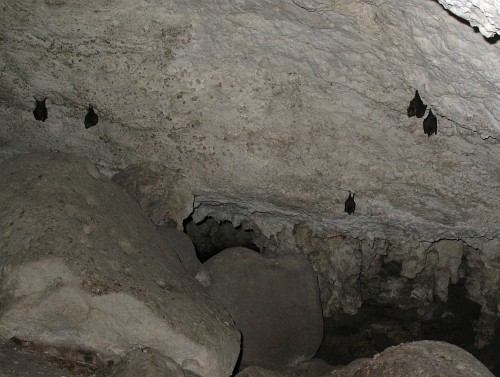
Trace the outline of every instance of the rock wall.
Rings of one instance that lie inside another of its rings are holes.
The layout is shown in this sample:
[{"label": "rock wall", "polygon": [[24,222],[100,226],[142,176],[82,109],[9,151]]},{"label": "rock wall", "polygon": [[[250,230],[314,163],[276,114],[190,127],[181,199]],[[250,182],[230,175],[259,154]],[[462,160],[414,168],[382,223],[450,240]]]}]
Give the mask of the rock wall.
[{"label": "rock wall", "polygon": [[478,27],[479,31],[486,37],[489,38],[495,36],[495,34],[500,34],[500,9],[498,1],[494,0],[473,0],[475,1],[454,0],[450,1],[446,0],[440,0],[438,2],[458,16],[467,20],[470,22],[471,26]]},{"label": "rock wall", "polygon": [[[35,2],[31,0],[4,0],[0,20],[2,24],[0,94],[0,159],[27,150],[57,150],[87,155],[109,175],[131,164],[161,163],[183,175],[200,201],[207,195],[223,203],[255,203],[343,224],[361,232],[399,228],[409,229],[421,238],[453,237],[452,233],[496,238],[500,212],[491,206],[498,194],[500,98],[498,94],[500,44],[486,41],[483,36],[450,15],[437,2],[389,1],[241,1],[229,3],[209,2],[101,0],[88,4],[70,0]],[[438,134],[428,138],[423,132],[421,120],[406,117],[406,108],[416,88],[438,119]],[[342,205],[349,189],[358,194],[357,220],[345,218]],[[49,118],[43,123],[33,120],[34,97],[47,97]],[[100,117],[98,125],[86,130],[82,122],[90,102]]]},{"label": "rock wall", "polygon": [[[276,253],[287,250],[306,254],[320,275],[325,314],[337,309],[353,313],[364,298],[358,283],[384,265],[379,259],[401,263],[401,272],[379,289],[402,292],[415,283],[414,299],[424,304],[431,295],[446,298],[446,285],[460,276],[459,259],[470,273],[468,291],[487,316],[497,316],[500,297],[494,286],[500,275],[496,256],[499,252],[500,100],[500,45],[495,38],[484,39],[498,29],[498,2],[440,1],[445,6],[480,25],[480,34],[437,2],[324,0],[201,2],[150,0],[98,0],[88,4],[73,0],[3,0],[0,16],[0,120],[0,160],[25,151],[63,151],[89,156],[108,177],[129,166],[161,166],[183,179],[194,195],[194,220],[210,217],[257,229],[262,237],[254,243]],[[438,119],[437,135],[425,136],[421,119],[407,117],[406,109],[416,90]],[[35,122],[32,112],[35,100],[47,97],[48,120]],[[85,130],[83,120],[89,102],[100,116],[98,125]],[[356,193],[356,213],[350,217],[342,210],[349,189]],[[184,212],[174,210],[178,226]],[[144,203],[158,203],[156,198],[145,198]],[[166,213],[159,203],[160,217]]]},{"label": "rock wall", "polygon": [[227,311],[184,269],[171,243],[167,245],[149,218],[125,191],[102,175],[89,160],[62,153],[39,153],[20,156],[0,163],[0,302],[0,338],[8,339],[14,336],[37,343],[91,351],[114,361],[134,348],[149,347],[174,360],[185,370],[204,377],[230,376],[240,354],[240,335]]}]

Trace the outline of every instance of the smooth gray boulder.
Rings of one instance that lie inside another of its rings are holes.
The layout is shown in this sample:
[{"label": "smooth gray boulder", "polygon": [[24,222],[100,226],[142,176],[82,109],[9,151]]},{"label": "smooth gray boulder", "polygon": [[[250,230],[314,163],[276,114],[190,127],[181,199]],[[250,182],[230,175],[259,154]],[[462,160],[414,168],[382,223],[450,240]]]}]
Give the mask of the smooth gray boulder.
[{"label": "smooth gray boulder", "polygon": [[314,356],[323,338],[323,321],[316,273],[302,255],[287,255],[272,257],[267,257],[245,248],[230,248],[224,250],[203,264],[208,268],[212,283],[210,289],[213,296],[222,302],[233,318],[243,337],[242,346],[241,367],[250,366],[258,366],[270,369],[275,369],[306,360]]},{"label": "smooth gray boulder", "polygon": [[201,264],[197,257],[195,248],[192,241],[187,234],[175,228],[161,225],[162,226],[157,226],[158,231],[166,242],[167,246],[176,252],[182,264],[191,276],[196,276]]},{"label": "smooth gray boulder", "polygon": [[230,376],[240,351],[240,335],[227,311],[218,303],[186,272],[174,251],[166,247],[164,241],[140,206],[121,188],[99,173],[88,159],[60,153],[34,153],[7,160],[0,165],[0,299],[2,305],[0,315],[0,336],[9,338],[13,336],[45,344],[72,346],[92,350],[111,358],[118,358],[137,346],[153,348],[174,360],[185,370],[206,377]]}]

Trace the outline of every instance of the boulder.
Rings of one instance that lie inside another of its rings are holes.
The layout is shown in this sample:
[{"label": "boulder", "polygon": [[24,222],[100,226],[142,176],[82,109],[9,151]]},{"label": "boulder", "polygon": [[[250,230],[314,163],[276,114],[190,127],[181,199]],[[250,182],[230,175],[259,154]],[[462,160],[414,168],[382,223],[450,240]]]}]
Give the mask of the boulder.
[{"label": "boulder", "polygon": [[302,255],[287,255],[272,257],[266,257],[248,249],[238,247],[226,249],[210,259],[204,264],[208,269],[211,279],[210,289],[213,296],[222,302],[235,321],[242,334],[242,344],[241,367],[250,366],[258,366],[270,369],[276,369],[308,359],[314,356],[323,338],[323,323],[317,278],[315,272]]},{"label": "boulder", "polygon": [[[427,377],[431,376],[454,377],[495,377],[492,373],[480,362],[469,353],[461,348],[454,345],[438,341],[416,341],[389,348],[376,356],[351,375],[353,377],[385,377],[389,376],[400,377],[405,377],[410,375],[413,377]],[[338,374],[346,377],[349,377],[344,374]],[[334,372],[331,376],[336,376]]]},{"label": "boulder", "polygon": [[148,348],[138,348],[128,353],[119,363],[114,370],[111,377],[157,377],[161,376],[174,377],[186,377],[182,369],[175,361],[155,350]]},{"label": "boulder", "polygon": [[300,363],[295,365],[291,365],[284,368],[280,369],[280,372],[284,374],[285,377],[322,377],[340,368],[330,364],[325,361],[318,358],[313,359],[304,361]]},{"label": "boulder", "polygon": [[195,248],[192,241],[187,234],[175,228],[167,226],[157,226],[157,228],[169,248],[175,251],[182,264],[191,276],[195,277],[201,264],[197,257]]},{"label": "boulder", "polygon": [[261,367],[253,366],[249,366],[251,367],[247,367],[238,373],[235,377],[285,377],[280,373],[276,371],[272,371]]},{"label": "boulder", "polygon": [[360,358],[352,361],[348,364],[344,366],[339,367],[334,371],[330,374],[326,374],[324,377],[330,376],[333,377],[353,377],[356,372],[372,360],[369,358]]},{"label": "boulder", "polygon": [[121,188],[99,173],[88,159],[60,153],[35,153],[20,156],[3,162],[0,166],[0,299],[0,337],[15,337],[45,344],[75,347],[98,352],[105,357],[118,359],[137,346],[150,347],[171,358],[185,370],[205,377],[230,376],[240,350],[240,335],[226,310],[212,298],[196,280],[187,274],[175,252],[166,246],[164,241],[140,206]]},{"label": "boulder", "polygon": [[255,366],[251,366],[244,369],[234,377],[321,377],[326,376],[333,371],[339,368],[319,359],[311,359],[297,364],[284,367],[277,370],[271,370]]}]

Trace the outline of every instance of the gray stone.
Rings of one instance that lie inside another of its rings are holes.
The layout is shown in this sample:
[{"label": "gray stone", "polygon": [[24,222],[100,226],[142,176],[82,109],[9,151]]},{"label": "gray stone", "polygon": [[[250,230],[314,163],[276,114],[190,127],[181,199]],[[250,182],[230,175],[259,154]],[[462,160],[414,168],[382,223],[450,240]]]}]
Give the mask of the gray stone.
[{"label": "gray stone", "polygon": [[338,368],[318,358],[313,359],[304,361],[295,365],[288,366],[281,369],[280,368],[280,372],[283,373],[284,377],[322,377],[338,369]]},{"label": "gray stone", "polygon": [[120,188],[98,172],[88,159],[60,153],[23,155],[4,162],[0,167],[0,220],[0,298],[2,305],[0,320],[0,335],[8,338],[14,336],[44,344],[74,346],[99,352],[107,357],[119,357],[138,345],[152,348],[176,361],[184,369],[206,377],[230,376],[240,351],[240,336],[227,312],[207,294],[193,278],[189,277],[175,253],[167,247],[152,223],[136,202]]},{"label": "gray stone", "polygon": [[185,377],[182,368],[171,358],[151,348],[139,348],[127,353],[127,354],[114,369],[111,377]]},{"label": "gray stone", "polygon": [[[146,2],[96,0],[94,8],[75,1],[4,0],[0,21],[3,26],[0,50],[8,52],[0,57],[0,159],[31,150],[72,152],[87,156],[109,175],[131,166],[163,166],[185,178],[200,207],[218,204],[233,217],[247,210],[263,231],[275,236],[284,225],[312,218],[340,232],[364,236],[367,232],[432,241],[439,239],[497,237],[500,213],[494,204],[498,195],[500,97],[496,95],[500,78],[500,44],[486,42],[483,36],[448,13],[438,2],[317,0],[281,1],[194,2],[153,0]],[[498,26],[498,5],[492,6],[493,0],[439,1],[492,34]],[[429,138],[423,133],[421,120],[406,117],[406,109],[416,90],[438,118],[438,134]],[[49,118],[40,126],[33,119],[34,96],[48,99]],[[82,122],[89,102],[99,114],[99,124],[86,131]],[[347,217],[342,206],[349,189],[356,193],[356,214]],[[165,215],[163,210],[149,214],[155,220]],[[146,202],[155,202],[158,192],[153,190]]]},{"label": "gray stone", "polygon": [[[389,376],[400,377],[407,377],[411,371],[411,377],[447,376],[460,377],[495,377],[488,369],[468,352],[456,346],[447,343],[435,341],[418,341],[389,348],[377,355],[370,361],[365,364],[352,375],[352,377],[385,377]],[[336,376],[334,372],[331,376]]]},{"label": "gray stone", "polygon": [[322,377],[339,368],[331,365],[320,359],[311,359],[299,363],[295,365],[286,366],[282,368],[275,370],[264,369],[264,368],[253,366],[247,367],[240,372],[234,377]]},{"label": "gray stone", "polygon": [[193,195],[185,181],[178,173],[174,172],[162,165],[157,163],[148,163],[150,164],[131,165],[121,171],[113,176],[112,180],[121,186],[133,197],[137,200],[145,211],[155,224],[165,221],[172,220],[181,231],[183,222],[192,212],[193,208]]},{"label": "gray stone", "polygon": [[282,374],[276,371],[272,371],[261,367],[253,366],[249,366],[244,369],[235,376],[236,377],[284,377]]},{"label": "gray stone", "polygon": [[498,9],[498,3],[493,0],[477,0],[473,1],[459,0],[439,0],[439,3],[459,17],[468,20],[472,26],[477,27],[484,36],[488,38],[492,37],[496,34],[500,34],[500,9]]},{"label": "gray stone", "polygon": [[357,371],[364,367],[365,365],[371,361],[371,359],[369,358],[360,358],[362,359],[358,359],[354,360],[345,366],[337,369],[329,374],[325,374],[323,377],[353,377]]},{"label": "gray stone", "polygon": [[257,366],[274,369],[309,359],[315,354],[323,338],[323,324],[316,273],[302,255],[293,255],[266,257],[246,248],[230,248],[221,252],[204,263],[210,274],[212,283],[210,289],[212,295],[223,303],[235,321],[242,334],[242,347],[241,366]]},{"label": "gray stone", "polygon": [[190,238],[183,232],[174,228],[166,226],[156,226],[159,232],[169,248],[177,254],[181,262],[191,276],[195,277],[201,264],[197,257],[195,248]]},{"label": "gray stone", "polygon": [[[94,0],[93,6],[74,0],[3,0],[0,17],[0,91],[0,160],[33,150],[69,152],[87,156],[109,177],[131,166],[167,169],[174,179],[144,173],[149,190],[141,190],[142,202],[153,222],[173,216],[178,227],[186,216],[184,188],[165,201],[167,186],[182,179],[195,197],[193,218],[200,220],[208,216],[237,225],[251,222],[266,237],[255,242],[264,252],[304,253],[319,275],[324,314],[357,312],[365,294],[404,309],[419,307],[422,314],[436,297],[446,301],[448,281],[455,278],[457,258],[449,259],[443,269],[438,266],[439,251],[432,246],[441,240],[463,240],[464,261],[457,273],[465,273],[467,296],[482,305],[483,318],[478,322],[476,345],[483,347],[493,336],[490,319],[500,315],[499,229],[498,182],[500,118],[500,42],[483,38],[497,34],[500,14],[496,0],[387,1],[311,0],[179,1]],[[406,109],[416,90],[438,119],[438,133],[429,138],[423,133],[421,120],[406,117]],[[377,252],[387,251],[387,259],[402,265],[401,276],[376,276],[386,258]],[[47,99],[49,118],[43,123],[33,120],[34,97]],[[82,121],[90,102],[99,114],[99,124],[86,131]],[[307,237],[294,237],[295,228],[306,222],[319,247],[307,247]],[[342,211],[349,189],[356,193],[356,213],[350,217]],[[338,252],[329,262],[331,242]],[[331,239],[346,235],[345,245]],[[382,247],[367,245],[374,242],[387,243]],[[479,27],[478,33],[463,20]],[[164,203],[179,203],[168,209]]]}]

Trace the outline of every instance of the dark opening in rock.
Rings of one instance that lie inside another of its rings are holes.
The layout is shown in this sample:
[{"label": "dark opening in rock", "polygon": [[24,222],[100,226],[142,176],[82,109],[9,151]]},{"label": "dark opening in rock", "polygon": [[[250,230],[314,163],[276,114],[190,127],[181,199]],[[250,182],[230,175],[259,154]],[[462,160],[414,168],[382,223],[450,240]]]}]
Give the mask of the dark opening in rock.
[{"label": "dark opening in rock", "polygon": [[[372,302],[364,304],[356,315],[339,314],[325,319],[325,338],[316,356],[334,365],[346,364],[358,358],[371,357],[389,347],[405,342],[420,340],[438,340],[448,342],[463,348],[471,353],[492,370],[493,373],[498,372],[500,364],[497,357],[500,341],[481,350],[474,347],[475,334],[474,327],[480,315],[480,305],[467,299],[465,285],[462,279],[456,285],[450,284],[448,292],[448,302],[444,303],[437,299],[430,311],[427,307],[427,312],[432,314],[431,318],[424,320],[419,316],[416,310],[402,310],[389,305],[378,305]],[[389,275],[399,267],[391,262],[387,267]]]},{"label": "dark opening in rock", "polygon": [[224,221],[220,223],[211,217],[206,217],[203,221],[196,223],[191,217],[185,221],[184,226],[185,231],[194,243],[198,258],[202,263],[226,248],[240,246],[259,252],[261,251],[258,246],[254,244],[253,240],[256,232],[252,229],[244,229],[241,225],[235,226],[229,221]]}]

